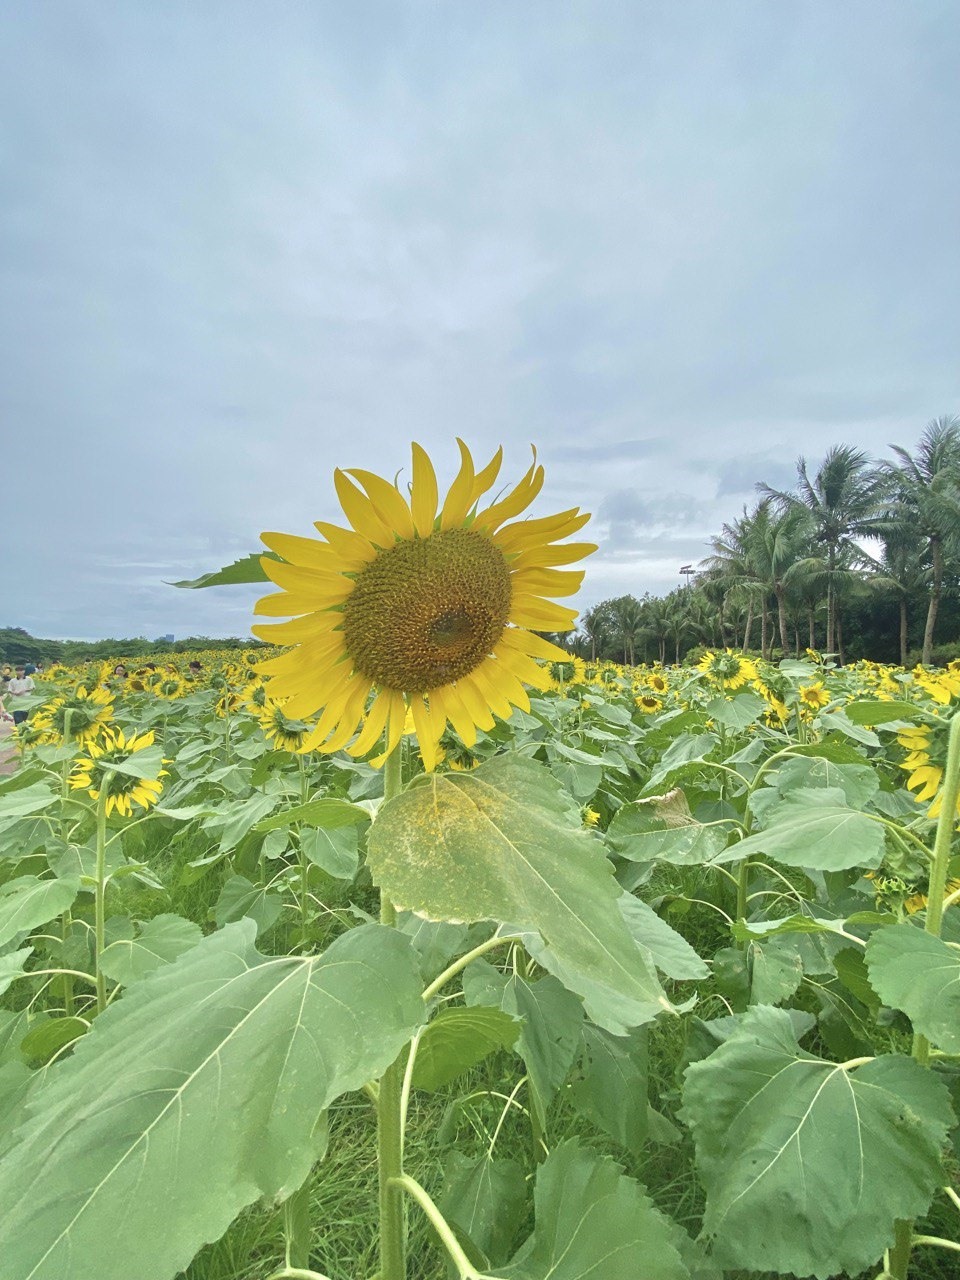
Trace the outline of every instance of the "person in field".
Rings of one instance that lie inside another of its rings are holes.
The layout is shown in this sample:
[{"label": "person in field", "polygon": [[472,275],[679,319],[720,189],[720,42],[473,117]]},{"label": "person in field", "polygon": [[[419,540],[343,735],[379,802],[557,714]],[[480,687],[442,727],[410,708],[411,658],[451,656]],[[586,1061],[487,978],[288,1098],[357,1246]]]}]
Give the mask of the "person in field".
[{"label": "person in field", "polygon": [[32,675],[26,673],[24,665],[20,664],[16,666],[14,678],[9,681],[7,688],[11,702],[15,726],[27,720],[28,710],[15,704],[33,692],[35,685]]}]

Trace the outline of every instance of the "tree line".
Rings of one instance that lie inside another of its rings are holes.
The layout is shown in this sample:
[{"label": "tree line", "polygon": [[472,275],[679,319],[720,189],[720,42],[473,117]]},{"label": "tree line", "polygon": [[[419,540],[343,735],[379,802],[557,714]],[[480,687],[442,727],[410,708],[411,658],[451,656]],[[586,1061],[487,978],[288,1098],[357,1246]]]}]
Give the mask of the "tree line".
[{"label": "tree line", "polygon": [[759,482],[758,501],[720,529],[692,581],[663,597],[627,595],[602,601],[582,614],[577,632],[566,635],[567,645],[584,656],[614,658],[625,662],[678,661],[693,648],[704,645],[758,650],[765,657],[798,653],[807,647],[837,655],[841,662],[856,658],[930,664],[960,654],[960,417],[939,417],[927,425],[913,451],[893,444],[893,459],[874,461],[863,451],[844,444],[833,446],[815,469],[801,456],[794,490],[779,490]]},{"label": "tree line", "polygon": [[150,640],[143,637],[111,638],[95,641],[55,640],[34,637],[21,627],[0,628],[0,661],[13,664],[33,662],[74,664],[82,662],[118,658],[148,658],[160,655],[212,650],[253,649],[262,647],[261,642],[253,638],[221,638],[201,636],[187,637],[178,641]]}]

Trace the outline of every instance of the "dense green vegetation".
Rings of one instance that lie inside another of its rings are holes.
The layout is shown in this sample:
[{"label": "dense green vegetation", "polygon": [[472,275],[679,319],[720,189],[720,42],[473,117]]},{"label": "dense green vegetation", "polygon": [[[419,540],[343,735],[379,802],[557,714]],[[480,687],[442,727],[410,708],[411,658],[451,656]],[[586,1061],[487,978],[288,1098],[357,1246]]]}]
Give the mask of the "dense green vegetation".
[{"label": "dense green vegetation", "polygon": [[864,452],[845,446],[834,447],[814,471],[800,458],[796,490],[784,493],[758,483],[762,496],[757,505],[725,525],[690,585],[662,597],[628,595],[601,602],[583,615],[575,644],[579,653],[625,661],[678,661],[697,645],[725,646],[798,657],[806,647],[840,655],[841,661],[865,658],[904,665],[948,661],[960,655],[960,419],[942,417],[929,424],[913,452],[893,446],[894,460],[872,463]]}]

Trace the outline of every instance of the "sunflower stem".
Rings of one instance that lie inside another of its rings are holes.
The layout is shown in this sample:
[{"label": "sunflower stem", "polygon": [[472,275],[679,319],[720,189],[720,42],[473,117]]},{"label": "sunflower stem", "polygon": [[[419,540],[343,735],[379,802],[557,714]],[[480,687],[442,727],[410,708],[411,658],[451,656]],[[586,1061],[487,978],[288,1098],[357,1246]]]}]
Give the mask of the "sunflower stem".
[{"label": "sunflower stem", "polygon": [[[377,1112],[378,1130],[379,1202],[380,1230],[380,1265],[379,1280],[406,1280],[406,1232],[402,1189],[403,1169],[403,1114],[402,1099],[403,1077],[408,1051],[404,1048],[380,1079]],[[401,789],[401,744],[387,756],[384,766],[384,805],[396,797]],[[385,894],[381,894],[380,919],[383,925],[396,927],[396,910]]]},{"label": "sunflower stem", "polygon": [[109,792],[114,776],[113,771],[107,771],[101,780],[97,804],[96,829],[95,904],[95,972],[98,1014],[103,1012],[107,1005],[105,977],[101,968],[101,957],[105,947],[106,827],[106,810]]},{"label": "sunflower stem", "polygon": [[[947,755],[940,797],[941,805],[934,842],[932,863],[928,887],[925,932],[939,938],[941,932],[944,902],[958,798],[960,794],[960,713],[955,713],[950,724]],[[916,1240],[913,1234],[913,1222],[899,1220],[896,1224],[896,1241],[890,1256],[890,1272],[895,1280],[906,1280],[913,1246]],[[919,1064],[927,1066],[930,1060],[930,1045],[926,1036],[914,1034],[912,1055]]]},{"label": "sunflower stem", "polygon": [[[69,776],[73,761],[70,758],[63,761],[61,776],[61,837],[67,844],[67,821],[64,815],[64,809],[69,797]],[[65,973],[63,977],[63,988],[64,1010],[66,1016],[73,1016],[75,1012],[75,997],[73,976]],[[68,907],[61,917],[61,939],[65,950],[72,928],[72,912]],[[64,714],[63,744],[69,743],[73,708],[67,708]]]}]

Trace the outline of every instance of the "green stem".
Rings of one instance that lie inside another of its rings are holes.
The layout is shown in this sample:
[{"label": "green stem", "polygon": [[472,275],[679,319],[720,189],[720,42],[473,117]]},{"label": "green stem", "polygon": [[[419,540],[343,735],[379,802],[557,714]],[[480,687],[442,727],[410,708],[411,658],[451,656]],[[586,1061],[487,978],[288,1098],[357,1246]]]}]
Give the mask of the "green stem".
[{"label": "green stem", "polygon": [[960,1252],[960,1242],[953,1241],[942,1237],[923,1235],[918,1235],[913,1237],[913,1245],[930,1245],[953,1251]]},{"label": "green stem", "polygon": [[307,1267],[309,1263],[310,1247],[312,1238],[309,1175],[303,1185],[299,1188],[283,1203],[283,1214],[285,1245],[285,1260],[287,1272]]},{"label": "green stem", "polygon": [[888,1271],[893,1280],[907,1280],[909,1264],[913,1241],[912,1221],[897,1220],[895,1224],[895,1240],[894,1245],[889,1254]]},{"label": "green stem", "polygon": [[[309,862],[303,849],[301,834],[298,829],[298,848],[300,879],[299,903],[301,920],[301,945],[305,942],[308,922],[309,902],[308,884],[309,868]],[[299,753],[298,758],[300,781],[300,804],[306,804],[309,798],[309,785],[306,773],[304,756]]]},{"label": "green stem", "polygon": [[[64,1008],[66,1016],[73,1016],[75,1009],[75,1001],[73,977],[65,973],[63,977],[63,990]],[[73,760],[65,760],[62,765],[61,774],[61,816],[69,795],[69,776]],[[61,939],[65,949],[72,928],[72,913],[68,907],[61,917]],[[63,735],[64,745],[69,740],[73,709],[67,708],[64,714],[64,731]],[[61,817],[61,838],[67,843],[66,820]]]},{"label": "green stem", "polygon": [[[406,1250],[404,1206],[401,1190],[403,1175],[403,1123],[402,1098],[403,1076],[408,1054],[404,1049],[380,1079],[377,1114],[378,1127],[379,1205],[380,1229],[380,1267],[379,1280],[406,1280]],[[401,787],[401,746],[389,753],[384,765],[384,805],[399,795]],[[392,903],[382,893],[380,909],[381,924],[396,926],[396,912]]]},{"label": "green stem", "polygon": [[[925,931],[935,937],[940,938],[954,825],[957,811],[957,800],[960,793],[960,713],[955,713],[950,722],[947,757],[940,797],[941,806],[936,831],[928,889]],[[913,1056],[922,1065],[928,1065],[930,1056],[930,1046],[927,1037],[918,1034],[913,1037]]]},{"label": "green stem", "polygon": [[940,936],[954,825],[957,817],[957,801],[960,794],[960,713],[955,713],[951,721],[948,742],[948,750],[941,794],[941,806],[935,838],[928,891],[928,898],[925,931],[936,937]]},{"label": "green stem", "polygon": [[106,878],[105,858],[106,840],[106,807],[110,788],[114,775],[113,771],[108,771],[101,780],[97,805],[96,830],[95,905],[95,972],[97,996],[97,1012],[102,1014],[107,1002],[105,977],[101,969],[101,957],[105,947],[105,900]]},{"label": "green stem", "polygon": [[[418,1203],[433,1227],[463,1280],[483,1280],[481,1274],[473,1267],[443,1215],[435,1203],[423,1187],[411,1177],[401,1174],[390,1180],[397,1190],[404,1190]],[[387,1280],[386,1272],[381,1270],[381,1280]]]},{"label": "green stem", "polygon": [[429,1001],[449,981],[466,967],[475,959],[502,945],[523,941],[520,937],[508,935],[498,935],[487,940],[456,960],[435,979],[423,992],[423,1001]]}]

